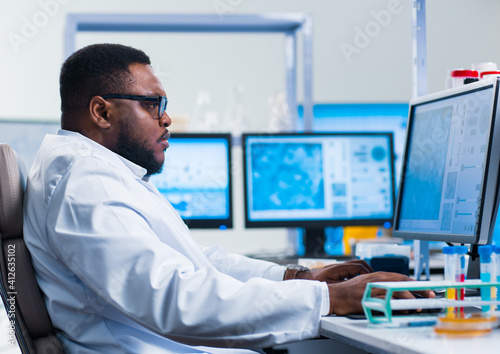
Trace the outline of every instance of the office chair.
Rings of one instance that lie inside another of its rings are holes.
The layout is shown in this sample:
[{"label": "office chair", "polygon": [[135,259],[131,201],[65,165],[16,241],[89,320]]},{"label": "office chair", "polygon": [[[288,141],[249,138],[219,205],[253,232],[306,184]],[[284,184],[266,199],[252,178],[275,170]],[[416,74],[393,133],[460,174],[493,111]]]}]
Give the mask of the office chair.
[{"label": "office chair", "polygon": [[4,303],[9,321],[12,325],[17,340],[22,353],[47,354],[54,354],[63,353],[62,344],[54,334],[54,329],[47,311],[42,294],[37,284],[29,252],[23,238],[23,200],[25,188],[25,179],[21,170],[14,150],[7,144],[0,144],[0,251],[0,294]]}]

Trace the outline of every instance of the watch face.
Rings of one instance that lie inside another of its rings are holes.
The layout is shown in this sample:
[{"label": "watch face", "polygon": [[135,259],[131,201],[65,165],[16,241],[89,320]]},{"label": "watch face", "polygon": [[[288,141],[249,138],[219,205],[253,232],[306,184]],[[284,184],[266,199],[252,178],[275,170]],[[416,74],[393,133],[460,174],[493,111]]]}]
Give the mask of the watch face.
[{"label": "watch face", "polygon": [[302,266],[294,264],[290,264],[289,266],[288,264],[284,275],[284,280],[295,279],[297,278],[297,274],[303,272],[305,272],[309,270],[309,268]]},{"label": "watch face", "polygon": [[305,271],[309,270],[309,268],[302,266],[294,264],[290,264],[292,265],[287,265],[287,268],[290,269],[301,271]]}]

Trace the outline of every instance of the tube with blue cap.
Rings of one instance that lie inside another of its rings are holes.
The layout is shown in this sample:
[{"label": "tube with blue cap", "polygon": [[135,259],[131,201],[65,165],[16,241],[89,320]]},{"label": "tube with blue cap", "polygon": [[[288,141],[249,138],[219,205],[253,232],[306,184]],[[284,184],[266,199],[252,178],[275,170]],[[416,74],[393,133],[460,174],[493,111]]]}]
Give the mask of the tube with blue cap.
[{"label": "tube with blue cap", "polygon": [[[493,262],[495,266],[494,268],[495,270],[495,280],[500,283],[500,246],[496,245],[492,245],[494,254],[493,257]],[[495,297],[498,301],[499,300],[500,294],[500,287],[496,287],[496,293]]]},{"label": "tube with blue cap", "polygon": [[[494,275],[494,266],[492,258],[493,248],[491,245],[484,245],[478,247],[478,251],[480,259],[480,278],[482,282],[492,282]],[[481,290],[481,299],[484,301],[491,301],[491,293],[494,288],[482,287]],[[488,312],[491,310],[491,306],[482,306],[482,312]]]}]

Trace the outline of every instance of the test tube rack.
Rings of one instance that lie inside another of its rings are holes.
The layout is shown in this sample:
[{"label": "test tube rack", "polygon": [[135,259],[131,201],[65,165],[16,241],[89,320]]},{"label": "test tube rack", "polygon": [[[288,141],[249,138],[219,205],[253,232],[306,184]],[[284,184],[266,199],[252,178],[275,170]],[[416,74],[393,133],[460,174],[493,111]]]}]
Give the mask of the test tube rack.
[{"label": "test tube rack", "polygon": [[[411,292],[415,291],[424,290],[462,289],[467,288],[479,289],[484,288],[500,287],[500,282],[484,282],[475,279],[462,282],[440,281],[416,281],[394,282],[380,282],[368,283],[362,300],[362,304],[364,312],[368,320],[373,324],[386,323],[391,323],[393,319],[392,311],[423,309],[442,309],[451,307],[456,308],[478,307],[492,305],[500,305],[500,301],[494,300],[486,301],[481,299],[481,297],[467,297],[463,300],[454,300],[443,298],[392,299],[394,292],[407,290]],[[385,290],[385,294],[383,298],[376,297],[372,296],[372,292],[377,289],[381,289]],[[374,315],[372,311],[378,311],[384,315]]]}]

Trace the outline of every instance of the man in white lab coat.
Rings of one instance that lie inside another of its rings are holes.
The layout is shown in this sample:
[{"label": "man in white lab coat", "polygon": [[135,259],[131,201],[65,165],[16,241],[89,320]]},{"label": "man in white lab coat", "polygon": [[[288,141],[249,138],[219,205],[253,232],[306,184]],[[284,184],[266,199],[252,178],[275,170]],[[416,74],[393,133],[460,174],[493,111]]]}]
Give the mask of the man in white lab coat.
[{"label": "man in white lab coat", "polygon": [[[162,85],[151,69],[149,58],[141,51],[121,45],[101,44],[83,48],[72,55],[62,66],[60,81],[62,130],[45,138],[29,174],[25,207],[25,237],[51,319],[66,350],[77,353],[207,353],[244,352],[283,343],[316,337],[319,333],[319,323],[321,315],[361,313],[360,300],[367,282],[409,280],[406,276],[389,273],[373,273],[364,262],[353,262],[316,270],[293,269],[228,253],[217,247],[202,248],[194,242],[187,227],[169,203],[147,179],[162,169],[169,138],[168,126],[172,123],[166,111],[167,99]],[[412,294],[404,292],[397,295],[410,298]]]}]

